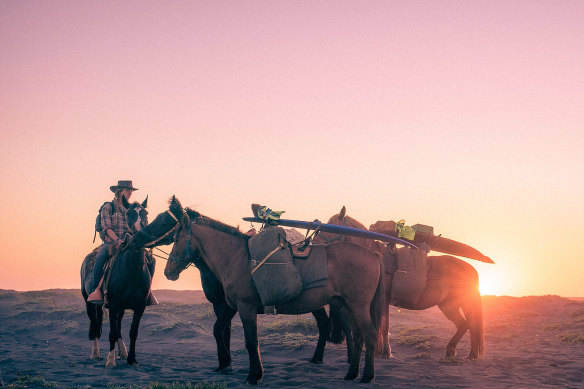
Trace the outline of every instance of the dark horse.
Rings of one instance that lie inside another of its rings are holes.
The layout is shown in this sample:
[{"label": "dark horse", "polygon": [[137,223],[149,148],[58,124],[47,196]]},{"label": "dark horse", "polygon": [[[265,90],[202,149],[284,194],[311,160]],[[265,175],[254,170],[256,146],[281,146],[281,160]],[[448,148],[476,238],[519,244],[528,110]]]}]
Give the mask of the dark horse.
[{"label": "dark horse", "polygon": [[[237,229],[206,217],[199,217],[192,219],[184,213],[176,233],[173,248],[165,269],[165,275],[170,279],[176,279],[181,271],[199,257],[222,283],[227,304],[233,309],[238,311],[244,328],[245,342],[250,361],[250,369],[246,382],[256,385],[263,375],[263,371],[257,337],[257,315],[262,306],[258,295],[251,282],[250,261],[247,244],[249,236],[242,233]],[[377,257],[373,252],[355,244],[343,242],[337,242],[326,246],[328,278],[325,286],[302,291],[299,296],[276,306],[278,312],[284,314],[300,314],[315,311],[335,300],[341,300],[346,306],[351,315],[354,350],[349,369],[345,377],[346,381],[354,379],[359,375],[359,363],[364,341],[366,346],[365,363],[361,382],[370,382],[374,377],[374,347],[384,305],[383,270]]]},{"label": "dark horse", "polygon": [[[384,285],[386,289],[386,297],[385,301],[389,307],[390,300],[393,305],[412,310],[424,310],[437,305],[447,318],[455,324],[457,331],[446,347],[446,357],[454,357],[456,353],[456,347],[462,337],[466,332],[470,330],[471,348],[468,359],[474,359],[483,358],[485,350],[482,303],[479,288],[478,272],[469,264],[458,258],[448,255],[428,256],[429,269],[438,276],[429,278],[426,287],[417,303],[413,305],[407,302],[391,300],[392,274],[396,269],[386,268],[384,274]],[[381,243],[364,239],[346,236],[336,236],[329,234],[320,234],[325,241],[338,240],[345,240],[368,247],[385,259],[384,263],[395,264],[395,252],[392,248]],[[391,358],[391,349],[389,343],[389,316],[383,315],[381,337],[378,341],[378,350],[383,358]],[[349,226],[356,228],[367,229],[363,224],[346,215],[346,210],[344,206],[339,214],[332,216],[327,223]],[[347,326],[343,323],[333,320],[333,336]],[[371,231],[386,233],[386,231],[377,228],[378,222],[369,227]],[[343,317],[336,314],[337,308],[331,305],[331,317]],[[351,339],[347,336],[347,344],[350,348]]]},{"label": "dark horse", "polygon": [[[115,345],[118,344],[118,357],[127,358],[128,364],[137,364],[135,356],[135,346],[140,320],[145,309],[151,283],[151,276],[147,261],[151,260],[146,254],[145,249],[136,249],[124,243],[114,263],[106,294],[108,304],[110,324],[110,332],[109,336],[110,348],[105,367],[115,366]],[[91,359],[100,359],[98,340],[101,336],[103,316],[103,306],[87,302],[92,276],[93,265],[92,261],[97,253],[97,248],[84,259],[81,268],[81,291],[86,304],[87,314],[90,320],[89,339],[93,341]],[[146,207],[147,199],[141,204],[137,202],[131,204],[125,203],[128,209],[126,213],[130,227],[135,231],[144,227],[148,222]],[[126,308],[134,311],[130,334],[130,350],[128,354],[121,335],[121,322]]]},{"label": "dark horse", "polygon": [[[214,371],[226,374],[232,371],[230,347],[231,333],[231,320],[238,311],[228,305],[225,296],[223,285],[200,257],[194,257],[193,264],[199,269],[203,291],[206,297],[212,304],[216,317],[216,321],[213,328],[213,334],[216,342],[219,366]],[[135,234],[132,238],[131,245],[137,248],[170,244],[173,240],[173,234],[178,226],[183,213],[187,213],[191,219],[204,216],[188,208],[183,209],[178,199],[174,196],[170,199],[168,210],[156,216],[154,220]],[[331,332],[331,324],[324,308],[321,308],[312,312],[316,320],[319,332],[318,345],[314,354],[310,361],[314,363],[322,363],[325,343]]]}]

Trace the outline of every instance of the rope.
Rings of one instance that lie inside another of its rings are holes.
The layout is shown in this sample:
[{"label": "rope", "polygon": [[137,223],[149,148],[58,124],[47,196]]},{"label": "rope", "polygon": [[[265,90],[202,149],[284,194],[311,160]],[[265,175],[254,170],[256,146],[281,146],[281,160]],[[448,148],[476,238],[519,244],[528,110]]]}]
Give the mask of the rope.
[{"label": "rope", "polygon": [[260,267],[274,254],[282,248],[284,247],[284,243],[281,242],[276,248],[269,253],[267,255],[251,272],[252,276],[254,272]]}]

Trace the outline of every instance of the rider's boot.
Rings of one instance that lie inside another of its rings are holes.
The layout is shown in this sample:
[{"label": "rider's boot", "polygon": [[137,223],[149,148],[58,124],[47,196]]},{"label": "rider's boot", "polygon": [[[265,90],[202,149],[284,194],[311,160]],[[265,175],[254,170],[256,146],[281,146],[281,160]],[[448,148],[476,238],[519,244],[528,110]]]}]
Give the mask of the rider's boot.
[{"label": "rider's boot", "polygon": [[98,305],[102,305],[104,302],[103,294],[100,287],[98,287],[94,292],[89,295],[87,301],[94,304]]}]

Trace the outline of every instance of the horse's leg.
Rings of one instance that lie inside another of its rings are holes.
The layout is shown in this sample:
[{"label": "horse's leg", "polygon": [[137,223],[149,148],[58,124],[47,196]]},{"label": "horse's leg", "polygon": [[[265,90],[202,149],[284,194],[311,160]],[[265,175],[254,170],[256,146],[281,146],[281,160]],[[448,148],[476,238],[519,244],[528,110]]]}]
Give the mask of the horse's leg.
[{"label": "horse's leg", "polygon": [[117,317],[120,311],[115,309],[109,308],[109,314],[110,330],[109,335],[110,349],[107,358],[106,363],[106,367],[116,367],[115,358],[116,360],[115,353],[115,346],[118,338],[119,330],[117,327],[118,323]]},{"label": "horse's leg", "polygon": [[145,309],[145,304],[144,306],[138,307],[134,309],[134,312],[130,332],[130,350],[128,354],[127,362],[130,366],[134,364],[139,365],[135,357],[135,353],[136,341],[138,334],[138,329],[140,321]]},{"label": "horse's leg", "polygon": [[355,318],[355,315],[352,311],[349,315],[351,319],[351,328],[353,347],[353,351],[350,360],[350,365],[347,373],[343,380],[353,380],[358,377],[359,373],[360,356],[361,356],[363,341],[362,334],[358,324]]},{"label": "horse's leg", "polygon": [[101,335],[102,322],[103,318],[103,311],[101,306],[92,303],[86,302],[86,312],[90,321],[89,335],[89,339],[93,341],[92,349],[90,357],[91,360],[96,360],[100,359],[99,341],[98,341]]},{"label": "horse's leg", "polygon": [[127,350],[125,344],[123,340],[122,333],[121,328],[122,330],[122,325],[121,325],[123,317],[125,313],[125,310],[121,310],[118,315],[117,320],[118,336],[117,343],[118,347],[118,351],[117,358],[120,359],[126,359],[128,356]]},{"label": "horse's leg", "polygon": [[354,336],[355,348],[354,357],[356,359],[351,361],[351,368],[355,363],[356,369],[355,371],[358,376],[359,364],[363,343],[365,343],[365,363],[361,383],[366,383],[371,382],[374,378],[374,365],[375,347],[377,336],[377,332],[373,324],[371,316],[370,307],[364,305],[361,301],[357,304],[353,304],[350,306],[354,323],[354,330],[358,331],[358,336]]},{"label": "horse's leg", "polygon": [[316,349],[312,358],[309,362],[322,364],[323,360],[324,351],[326,344],[326,342],[331,330],[331,323],[325,309],[321,307],[321,309],[312,312],[312,313],[316,320],[319,332],[319,336]]},{"label": "horse's leg", "polygon": [[471,339],[471,348],[468,359],[476,359],[484,357],[484,328],[483,317],[482,302],[480,294],[475,289],[473,295],[466,301],[462,305],[462,309],[466,317]]},{"label": "horse's leg", "polygon": [[263,366],[262,366],[257,333],[257,307],[254,305],[245,305],[243,308],[238,306],[239,310],[239,314],[243,325],[245,337],[245,344],[248,352],[250,363],[250,369],[245,383],[256,385],[263,375]]},{"label": "horse's leg", "polygon": [[466,319],[461,315],[460,310],[460,305],[456,300],[451,300],[442,303],[438,305],[439,309],[444,313],[446,317],[456,325],[457,331],[446,347],[446,358],[456,357],[456,347],[463,335],[467,332],[468,328],[468,323]]},{"label": "horse's leg", "polygon": [[230,308],[224,300],[219,304],[212,304],[216,315],[216,321],[213,328],[213,334],[216,341],[219,365],[215,370],[215,372],[219,372],[223,374],[227,374],[231,372],[230,340],[231,330],[231,320],[237,311]]}]

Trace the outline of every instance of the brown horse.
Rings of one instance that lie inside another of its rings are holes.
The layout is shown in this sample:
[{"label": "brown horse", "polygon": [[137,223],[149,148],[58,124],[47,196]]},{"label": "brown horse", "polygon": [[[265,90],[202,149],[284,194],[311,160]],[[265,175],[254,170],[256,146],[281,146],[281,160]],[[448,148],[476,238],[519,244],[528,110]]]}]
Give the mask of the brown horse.
[{"label": "brown horse", "polygon": [[[428,256],[428,264],[433,273],[441,276],[428,279],[426,287],[418,301],[414,306],[406,302],[392,301],[393,305],[412,310],[424,310],[437,305],[447,318],[455,324],[457,331],[446,347],[446,357],[452,357],[456,356],[456,347],[463,335],[470,329],[471,347],[468,359],[475,359],[482,358],[485,350],[482,303],[479,288],[478,273],[469,263],[452,256]],[[365,246],[386,259],[390,256],[395,256],[395,251],[380,242],[347,236],[336,236],[329,234],[321,234],[326,241],[333,239],[351,242]],[[382,357],[388,358],[392,356],[388,338],[389,330],[389,315],[383,315],[381,338],[378,342],[378,349]],[[348,226],[356,228],[367,229],[363,224],[346,215],[346,209],[344,205],[339,214],[332,216],[327,223]],[[386,298],[387,310],[391,300],[392,274],[395,269],[385,269],[384,274],[384,283],[386,290]],[[378,228],[380,221],[370,227],[371,231],[383,233],[388,232]],[[334,326],[333,332],[339,332],[338,323],[333,322]],[[335,312],[336,308],[331,306],[331,319]],[[347,342],[349,347],[350,338]]]},{"label": "brown horse", "polygon": [[[343,242],[337,242],[326,246],[328,278],[324,286],[302,291],[299,296],[276,306],[278,312],[284,314],[301,314],[316,311],[328,304],[342,302],[351,314],[351,327],[353,332],[354,350],[351,364],[344,380],[354,380],[359,374],[359,362],[364,340],[366,346],[364,370],[361,382],[369,382],[374,379],[374,348],[384,306],[384,293],[382,267],[378,258],[373,252],[355,244]],[[250,368],[246,382],[256,385],[263,375],[263,371],[257,337],[257,314],[264,311],[258,294],[252,285],[248,242],[249,236],[242,233],[237,229],[207,217],[199,217],[191,220],[186,213],[181,220],[181,224],[175,235],[175,241],[165,269],[165,276],[172,280],[177,278],[180,272],[197,257],[201,258],[222,283],[227,304],[233,309],[238,311],[244,328],[245,342],[250,361]]]}]

